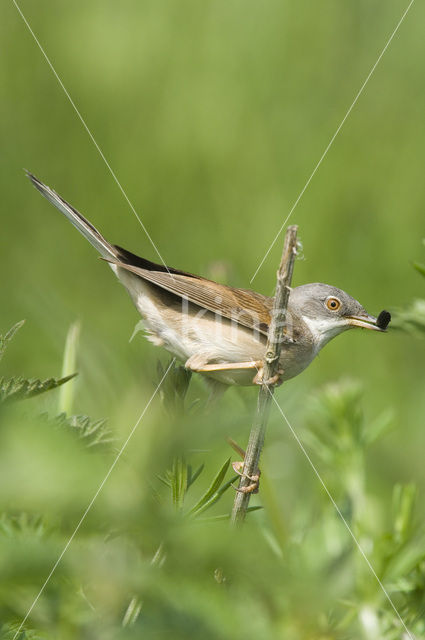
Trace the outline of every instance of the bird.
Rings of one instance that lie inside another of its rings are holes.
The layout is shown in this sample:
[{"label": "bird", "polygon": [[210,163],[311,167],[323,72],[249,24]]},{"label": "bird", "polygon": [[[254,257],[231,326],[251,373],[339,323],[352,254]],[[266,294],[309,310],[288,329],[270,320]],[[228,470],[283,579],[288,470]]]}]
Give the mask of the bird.
[{"label": "bird", "polygon": [[[152,262],[106,240],[86,218],[57,193],[28,171],[28,177],[39,192],[65,216],[94,247],[109,265],[128,292],[142,319],[146,338],[155,345],[163,347],[191,371],[202,374],[209,383],[212,391],[223,390],[232,385],[248,386],[262,383],[260,374],[264,358],[274,299],[251,290],[231,287],[188,272]],[[369,314],[359,302],[340,288],[321,283],[310,283],[291,288],[289,298],[281,352],[279,360],[280,383],[300,374],[314,359],[320,351],[330,340],[348,329],[357,328],[385,332],[391,318],[389,312],[383,310],[377,318]]]}]

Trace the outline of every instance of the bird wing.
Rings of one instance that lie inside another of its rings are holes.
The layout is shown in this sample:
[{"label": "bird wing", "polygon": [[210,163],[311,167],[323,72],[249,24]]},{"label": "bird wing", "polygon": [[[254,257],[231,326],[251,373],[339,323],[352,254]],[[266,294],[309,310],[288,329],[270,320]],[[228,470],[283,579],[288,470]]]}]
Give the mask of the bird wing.
[{"label": "bird wing", "polygon": [[199,306],[234,321],[243,326],[254,329],[267,336],[271,317],[272,299],[252,291],[234,288],[211,281],[201,277],[181,273],[152,270],[105,258],[105,260],[133,273],[143,279]]},{"label": "bird wing", "polygon": [[267,336],[269,326],[273,300],[267,297],[252,291],[234,288],[219,284],[201,277],[162,265],[156,264],[138,256],[116,245],[110,244],[86,218],[53,190],[27,171],[28,177],[41,194],[69,219],[72,223],[100,253],[103,259],[110,263],[127,270],[169,292],[189,301],[194,304],[234,321],[243,326],[254,329]]}]

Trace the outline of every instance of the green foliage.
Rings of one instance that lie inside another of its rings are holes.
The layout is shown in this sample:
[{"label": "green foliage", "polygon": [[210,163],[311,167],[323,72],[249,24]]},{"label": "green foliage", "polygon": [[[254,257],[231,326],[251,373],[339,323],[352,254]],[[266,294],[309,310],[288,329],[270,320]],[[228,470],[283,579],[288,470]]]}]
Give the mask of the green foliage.
[{"label": "green foliage", "polygon": [[8,344],[13,338],[17,331],[22,327],[25,322],[26,321],[22,320],[14,325],[5,335],[0,335],[0,361],[3,356]]},{"label": "green foliage", "polygon": [[[397,310],[392,325],[395,329],[399,329],[418,337],[425,335],[425,299],[417,299],[412,302],[410,306],[405,309]],[[417,262],[413,262],[413,266],[421,275],[425,277],[425,266]],[[423,242],[425,246],[425,240]]]},{"label": "green foliage", "polygon": [[[5,404],[13,401],[31,398],[56,388],[74,378],[78,374],[74,373],[60,378],[50,378],[43,381],[38,379],[30,379],[20,376],[15,376],[11,378],[0,377],[0,403]],[[8,345],[25,321],[20,321],[13,326],[4,336],[0,336],[0,359],[2,358]]]},{"label": "green foliage", "polygon": [[415,262],[414,264],[414,268],[422,275],[425,276],[425,265]]},{"label": "green foliage", "polygon": [[[190,464],[189,466],[182,457],[178,457],[173,461],[172,468],[159,478],[161,482],[171,489],[172,501],[175,507],[179,511],[183,511],[185,498],[189,489],[196,481],[200,476],[204,468],[203,464],[199,466],[194,473]],[[224,484],[224,480],[230,465],[230,457],[220,468],[210,485],[207,489],[192,507],[188,508],[185,514],[195,516],[199,515],[214,505],[231,486],[231,484],[237,479],[237,475]]]},{"label": "green foliage", "polygon": [[47,636],[35,630],[28,629],[22,630],[16,635],[18,631],[19,625],[18,624],[14,625],[5,625],[0,628],[0,640],[46,640]]},{"label": "green foliage", "polygon": [[57,388],[70,380],[76,376],[76,374],[72,374],[61,378],[50,378],[43,381],[38,379],[27,379],[21,376],[17,376],[7,379],[3,377],[0,380],[0,403],[6,403],[18,400],[27,399]]},{"label": "green foliage", "polygon": [[122,620],[122,627],[128,627],[133,626],[137,620],[140,614],[142,607],[142,603],[137,597],[133,597],[130,602]]},{"label": "green foliage", "polygon": [[180,365],[176,365],[175,360],[171,360],[165,368],[159,360],[157,363],[157,368],[158,382],[162,380],[167,369],[172,365],[160,388],[159,393],[165,409],[172,415],[177,414],[182,415],[185,410],[185,400],[191,378],[191,371]]},{"label": "green foliage", "polygon": [[49,424],[66,428],[76,433],[78,437],[82,439],[84,443],[87,447],[102,445],[110,445],[117,440],[112,434],[111,430],[107,427],[107,419],[92,420],[89,416],[81,415],[75,415],[67,416],[64,412],[52,418],[50,418],[46,415],[44,416]]},{"label": "green foliage", "polygon": [[[280,532],[281,489],[278,483],[271,485],[264,469],[264,510],[247,521],[243,531],[231,531],[227,522],[232,502],[231,480],[226,480],[231,461],[227,459],[207,481],[204,470],[212,465],[207,454],[196,466],[186,460],[196,456],[189,453],[175,457],[168,471],[159,476],[163,489],[152,487],[136,510],[121,511],[119,537],[79,531],[79,543],[69,551],[71,561],[60,566],[40,602],[41,609],[53,608],[61,619],[62,637],[69,638],[76,628],[89,635],[100,619],[93,613],[110,605],[110,612],[101,624],[100,635],[111,633],[117,638],[160,637],[170,632],[176,638],[191,637],[196,626],[212,640],[228,637],[232,627],[235,639],[262,637],[268,639],[282,636],[297,640],[316,637],[339,640],[345,637],[392,639],[400,638],[400,622],[325,493],[321,497],[320,519],[315,514],[314,496],[309,496],[286,514],[286,536]],[[310,400],[302,437],[320,470],[325,482],[410,631],[420,637],[425,631],[423,620],[425,596],[425,536],[415,517],[416,486],[398,484],[394,487],[391,516],[385,516],[386,507],[379,508],[367,484],[367,452],[394,424],[388,411],[370,421],[362,408],[362,389],[359,383],[347,381],[326,386]],[[37,549],[37,557],[46,557],[45,564],[31,569],[39,572],[30,589],[21,585],[20,590],[27,595],[23,601],[10,598],[7,583],[3,592],[5,619],[14,622],[3,632],[18,628],[14,621],[24,616],[31,597],[69,539],[75,524],[66,527],[54,518],[47,527],[44,516],[4,513],[0,521],[0,551],[17,560],[27,549]],[[88,448],[111,441],[104,423],[81,416],[66,417],[63,413],[46,424],[76,431]],[[179,398],[180,404],[188,392],[177,373],[166,388],[173,400],[162,399],[167,408]],[[46,625],[35,615],[28,632],[26,637],[53,637],[50,632],[43,636]],[[98,572],[103,572],[101,557],[108,556],[108,596],[104,593]],[[317,602],[308,595],[324,581],[328,585]],[[92,456],[110,455],[108,449],[95,447]],[[65,609],[55,595],[59,590],[68,604]],[[217,512],[217,503],[226,501],[225,513]],[[140,518],[140,535],[132,530]],[[255,613],[255,625],[247,611]]]},{"label": "green foliage", "polygon": [[[417,262],[414,262],[413,265],[416,270],[423,276],[425,277],[425,265]],[[425,239],[422,240],[423,244],[425,245]]]},{"label": "green foliage", "polygon": [[[346,518],[363,546],[368,546],[368,540],[374,540],[374,554],[368,554],[377,573],[409,629],[420,637],[425,631],[425,626],[422,615],[425,610],[425,531],[415,521],[414,506],[417,490],[415,484],[395,485],[393,493],[393,508],[391,526],[389,530],[379,520],[381,516],[373,497],[367,490],[366,475],[366,452],[368,447],[395,426],[391,412],[386,411],[372,421],[366,421],[361,406],[362,391],[359,384],[347,381],[334,385],[329,385],[316,396],[308,423],[310,428],[304,434],[304,439],[327,466],[326,480],[334,496],[339,500]],[[380,638],[398,638],[398,626],[377,582],[373,593],[366,585],[370,573],[360,557],[358,561],[358,605],[350,605],[352,611],[356,611],[366,633],[369,625],[368,616],[371,611],[364,617],[362,609],[362,591],[375,602],[380,602],[383,609],[380,614],[376,609],[373,623]]]},{"label": "green foliage", "polygon": [[[204,469],[204,464],[199,465],[194,472],[190,464],[188,464],[183,456],[177,456],[173,461],[171,469],[167,470],[163,476],[159,476],[160,481],[171,490],[172,501],[176,510],[185,515],[196,517],[216,504],[237,479],[237,475],[226,482],[224,481],[230,465],[230,457],[221,465],[211,483],[194,505],[184,510],[186,496],[188,491],[201,475]],[[160,391],[160,397],[163,405],[170,415],[176,415],[183,416],[185,411],[185,402],[191,378],[191,372],[172,361],[168,374]],[[166,369],[159,361],[157,367],[158,380],[162,380]],[[230,518],[230,513],[219,516],[214,517],[222,519]]]},{"label": "green foliage", "polygon": [[22,538],[31,537],[42,538],[46,533],[47,528],[42,517],[38,515],[32,516],[26,513],[21,513],[17,515],[12,515],[3,513],[0,517],[0,535],[9,538]]}]

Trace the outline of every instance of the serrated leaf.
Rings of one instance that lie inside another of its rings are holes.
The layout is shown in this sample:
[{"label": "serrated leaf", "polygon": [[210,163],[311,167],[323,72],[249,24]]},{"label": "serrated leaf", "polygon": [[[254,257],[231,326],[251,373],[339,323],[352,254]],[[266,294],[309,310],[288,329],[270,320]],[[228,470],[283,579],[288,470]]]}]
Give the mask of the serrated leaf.
[{"label": "serrated leaf", "polygon": [[42,516],[34,514],[29,514],[23,512],[17,515],[3,513],[0,517],[0,535],[5,537],[12,538],[22,537],[41,538],[46,532],[47,528]]},{"label": "serrated leaf", "polygon": [[50,378],[43,381],[36,379],[26,379],[20,376],[16,376],[10,379],[0,378],[0,403],[4,404],[10,402],[29,398],[51,390],[60,386],[77,375],[76,373],[62,378]]},{"label": "serrated leaf", "polygon": [[193,514],[195,513],[199,513],[202,508],[210,501],[219,489],[223,481],[229,467],[230,463],[230,458],[228,458],[219,470],[209,488],[199,500],[192,508],[189,513]]},{"label": "serrated leaf", "polygon": [[61,413],[52,420],[51,420],[54,424],[74,430],[81,439],[84,439],[88,447],[99,445],[104,445],[109,444],[115,440],[112,436],[109,428],[107,428],[107,419],[100,419],[94,420],[85,415],[79,415],[67,416],[63,413]]},{"label": "serrated leaf", "polygon": [[0,361],[3,356],[8,344],[13,338],[16,333],[22,326],[26,322],[23,320],[13,325],[9,330],[4,336],[0,335]]}]

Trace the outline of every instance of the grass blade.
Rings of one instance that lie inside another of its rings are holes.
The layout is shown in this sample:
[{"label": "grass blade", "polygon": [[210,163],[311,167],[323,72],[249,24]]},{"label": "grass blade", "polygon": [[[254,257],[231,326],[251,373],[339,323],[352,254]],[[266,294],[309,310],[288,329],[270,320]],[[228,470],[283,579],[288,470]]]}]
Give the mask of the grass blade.
[{"label": "grass blade", "polygon": [[[62,377],[65,377],[74,372],[75,373],[80,331],[80,323],[77,321],[70,326],[67,336],[64,353],[62,371]],[[60,391],[58,402],[58,413],[64,413],[68,415],[72,414],[72,409],[75,393],[75,381],[62,387]]]},{"label": "grass blade", "polygon": [[194,505],[190,511],[191,514],[198,512],[205,506],[218,491],[223,481],[229,467],[230,463],[230,458],[228,458],[219,470],[210,486],[198,502]]}]

